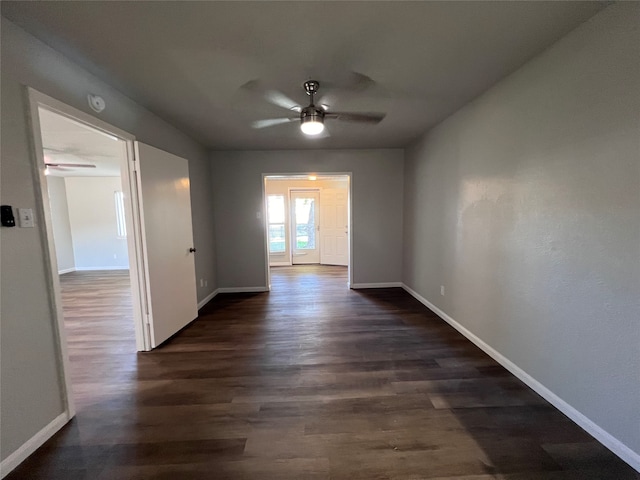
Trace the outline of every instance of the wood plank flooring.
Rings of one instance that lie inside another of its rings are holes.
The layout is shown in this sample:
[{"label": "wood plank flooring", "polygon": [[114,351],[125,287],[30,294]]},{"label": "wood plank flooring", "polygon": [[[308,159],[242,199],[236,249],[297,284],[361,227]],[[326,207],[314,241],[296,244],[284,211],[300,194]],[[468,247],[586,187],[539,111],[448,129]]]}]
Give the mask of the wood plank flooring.
[{"label": "wood plank flooring", "polygon": [[346,287],[346,267],[297,266],[273,268],[271,293],[219,295],[202,310],[198,319],[159,349],[136,355],[127,276],[115,272],[70,274],[62,277],[78,416],[15,471],[7,479],[411,479],[521,480],[532,479],[639,479],[638,474],[401,289],[353,291]]}]

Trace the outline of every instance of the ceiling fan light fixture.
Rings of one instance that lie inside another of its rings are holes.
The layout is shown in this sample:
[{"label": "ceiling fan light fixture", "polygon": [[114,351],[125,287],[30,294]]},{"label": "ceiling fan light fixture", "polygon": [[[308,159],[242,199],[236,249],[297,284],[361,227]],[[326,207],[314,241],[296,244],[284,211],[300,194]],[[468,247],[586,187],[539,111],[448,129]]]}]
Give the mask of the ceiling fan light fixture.
[{"label": "ceiling fan light fixture", "polygon": [[316,107],[312,104],[302,110],[300,115],[301,123],[300,127],[303,133],[310,136],[318,135],[324,131],[324,112],[315,108]]},{"label": "ceiling fan light fixture", "polygon": [[324,125],[321,119],[317,118],[309,118],[307,119],[302,119],[301,125],[301,129],[304,134],[312,136],[320,134],[324,131]]}]

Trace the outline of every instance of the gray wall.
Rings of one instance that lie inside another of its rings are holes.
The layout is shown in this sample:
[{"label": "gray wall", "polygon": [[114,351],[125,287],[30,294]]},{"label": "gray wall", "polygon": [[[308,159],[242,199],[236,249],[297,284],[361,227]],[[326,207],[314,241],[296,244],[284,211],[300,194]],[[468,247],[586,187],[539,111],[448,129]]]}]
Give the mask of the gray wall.
[{"label": "gray wall", "polygon": [[218,277],[219,287],[266,287],[264,220],[256,218],[256,212],[262,211],[262,174],[297,173],[339,173],[352,172],[353,257],[352,264],[354,283],[401,282],[403,150],[313,150],[309,151],[274,151],[212,152],[213,179]]},{"label": "gray wall", "polygon": [[[60,392],[52,315],[49,303],[42,236],[39,228],[29,229],[0,227],[0,292],[0,425],[0,458],[4,459],[63,411],[63,404]],[[2,134],[0,153],[2,159],[0,177],[0,203],[27,208],[34,208],[36,203],[31,164],[28,158],[28,133],[25,119],[23,93],[19,85],[5,74],[6,68],[3,61],[0,95],[1,106],[0,127]],[[40,227],[40,218],[36,217],[36,223]]]},{"label": "gray wall", "polygon": [[63,177],[48,176],[47,183],[50,204],[51,208],[51,216],[54,240],[56,249],[57,263],[59,272],[69,271],[75,269],[75,265],[72,236],[70,223],[65,181]]},{"label": "gray wall", "polygon": [[[34,208],[38,205],[30,151],[30,133],[27,122],[27,104],[22,85],[27,85],[83,111],[91,113],[86,102],[87,93],[102,95],[108,106],[99,118],[137,136],[139,140],[188,159],[191,179],[194,238],[197,249],[196,268],[198,278],[209,278],[208,289],[198,288],[198,298],[202,299],[216,287],[211,197],[211,171],[207,153],[199,144],[34,38],[2,17],[1,58],[2,65],[1,114],[2,141],[1,146],[1,203]],[[52,312],[49,303],[41,218],[37,215],[35,229],[0,228],[1,240],[1,357],[0,458],[4,459],[63,411],[57,367]]]},{"label": "gray wall", "polygon": [[[406,153],[404,213],[404,282],[628,447],[640,454],[640,150],[640,65],[640,3],[612,5],[427,134]],[[440,285],[444,285],[446,296],[440,296]]]}]

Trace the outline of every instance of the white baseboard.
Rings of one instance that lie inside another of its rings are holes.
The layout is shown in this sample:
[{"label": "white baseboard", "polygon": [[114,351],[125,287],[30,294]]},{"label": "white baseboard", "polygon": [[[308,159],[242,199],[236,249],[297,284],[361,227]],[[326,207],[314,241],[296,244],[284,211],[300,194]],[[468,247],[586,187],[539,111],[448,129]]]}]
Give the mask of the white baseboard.
[{"label": "white baseboard", "polygon": [[129,270],[129,266],[128,265],[126,266],[106,266],[84,267],[77,267],[76,266],[75,271],[95,271],[116,270]]},{"label": "white baseboard", "polygon": [[277,262],[273,261],[275,262],[270,262],[269,266],[271,267],[286,266],[292,266],[292,264],[289,260],[289,262]]},{"label": "white baseboard", "polygon": [[201,301],[199,302],[197,306],[198,310],[199,310],[211,300],[219,293],[219,289],[216,289],[208,295]]},{"label": "white baseboard", "polygon": [[22,462],[33,453],[66,424],[69,420],[68,412],[64,412],[57,417],[37,433],[0,463],[0,478],[3,478],[16,468]]},{"label": "white baseboard", "polygon": [[348,286],[352,289],[361,289],[382,288],[396,288],[396,287],[400,288],[404,285],[400,282],[384,282],[382,283],[353,283]]},{"label": "white baseboard", "polygon": [[252,293],[265,292],[269,291],[268,287],[262,286],[257,287],[226,287],[218,289],[218,293]]},{"label": "white baseboard", "polygon": [[58,270],[58,274],[60,275],[73,272],[77,270],[76,269],[75,267],[71,267],[66,269]]},{"label": "white baseboard", "polygon": [[640,455],[627,446],[554,393],[511,361],[444,312],[419,294],[410,287],[403,283],[402,288],[458,331],[542,397],[559,410],[633,468],[640,472]]}]

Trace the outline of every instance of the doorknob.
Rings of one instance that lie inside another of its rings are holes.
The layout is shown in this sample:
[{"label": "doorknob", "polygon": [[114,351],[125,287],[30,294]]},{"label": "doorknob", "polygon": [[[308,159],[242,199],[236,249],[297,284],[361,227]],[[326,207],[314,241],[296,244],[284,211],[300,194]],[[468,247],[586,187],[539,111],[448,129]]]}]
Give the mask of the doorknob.
[{"label": "doorknob", "polygon": [[191,253],[195,253],[196,251],[196,249],[192,247],[190,249],[189,247],[189,252]]}]

